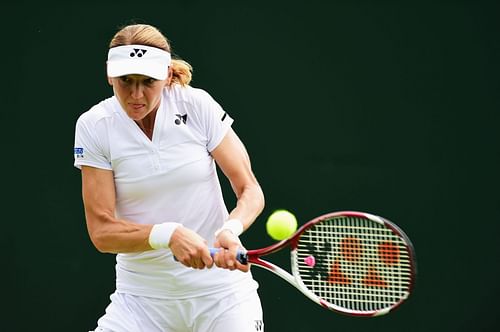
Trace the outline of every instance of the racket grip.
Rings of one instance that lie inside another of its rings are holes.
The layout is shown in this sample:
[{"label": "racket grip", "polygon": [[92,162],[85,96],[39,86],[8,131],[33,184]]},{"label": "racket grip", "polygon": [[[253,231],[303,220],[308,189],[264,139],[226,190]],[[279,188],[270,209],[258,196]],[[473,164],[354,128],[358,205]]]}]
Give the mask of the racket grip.
[{"label": "racket grip", "polygon": [[[246,251],[238,249],[240,250],[237,251],[236,258],[240,263],[245,265],[248,264],[248,257]],[[222,248],[215,248],[211,247],[213,248],[209,248],[210,254],[212,257]]]},{"label": "racket grip", "polygon": [[[236,258],[240,263],[245,265],[248,264],[248,257],[246,251],[242,250],[238,250],[236,256]],[[210,255],[213,257],[217,252],[221,250],[221,248],[215,248],[211,247],[210,249],[209,247]],[[179,260],[174,256],[174,260],[177,261]]]}]

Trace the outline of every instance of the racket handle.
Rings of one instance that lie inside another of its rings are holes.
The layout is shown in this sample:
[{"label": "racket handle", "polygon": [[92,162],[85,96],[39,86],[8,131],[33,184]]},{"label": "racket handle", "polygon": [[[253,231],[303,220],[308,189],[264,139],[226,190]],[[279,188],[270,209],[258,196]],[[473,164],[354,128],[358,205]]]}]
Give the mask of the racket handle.
[{"label": "racket handle", "polygon": [[[248,257],[246,251],[240,250],[238,250],[236,256],[236,258],[240,263],[245,265],[248,264]],[[212,257],[222,248],[215,248],[211,247],[210,249],[209,247],[210,254]],[[174,260],[177,261],[179,260],[174,256]]]},{"label": "racket handle", "polygon": [[[248,257],[246,251],[238,249],[240,250],[237,251],[236,258],[240,263],[245,265],[248,264]],[[210,254],[212,257],[222,248],[215,248],[211,247],[213,248],[209,248]]]}]

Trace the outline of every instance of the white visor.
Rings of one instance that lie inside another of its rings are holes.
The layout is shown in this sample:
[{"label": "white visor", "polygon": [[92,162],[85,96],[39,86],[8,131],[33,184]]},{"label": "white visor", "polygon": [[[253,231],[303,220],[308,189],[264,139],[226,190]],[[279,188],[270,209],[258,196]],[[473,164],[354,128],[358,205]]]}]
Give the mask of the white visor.
[{"label": "white visor", "polygon": [[110,77],[118,77],[133,74],[138,74],[147,76],[155,79],[162,80],[166,79],[168,75],[168,68],[171,62],[171,58],[170,53],[158,48],[141,45],[124,45],[126,46],[121,46],[110,48],[108,53],[107,68],[107,75]]}]

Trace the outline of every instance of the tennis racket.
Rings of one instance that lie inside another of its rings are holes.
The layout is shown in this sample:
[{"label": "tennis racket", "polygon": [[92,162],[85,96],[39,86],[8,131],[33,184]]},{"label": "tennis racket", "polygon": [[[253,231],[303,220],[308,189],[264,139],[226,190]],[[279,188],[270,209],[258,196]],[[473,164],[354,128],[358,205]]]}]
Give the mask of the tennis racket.
[{"label": "tennis racket", "polygon": [[[243,264],[250,263],[270,271],[287,281],[314,302],[329,310],[353,316],[377,316],[386,314],[401,305],[411,293],[415,279],[416,265],[414,250],[409,239],[400,228],[386,219],[367,213],[347,211],[326,214],[309,221],[297,230],[291,237],[264,248],[239,252],[236,258]],[[260,258],[278,251],[290,245],[291,263],[291,274],[270,262]],[[212,255],[220,249],[211,248]]]}]

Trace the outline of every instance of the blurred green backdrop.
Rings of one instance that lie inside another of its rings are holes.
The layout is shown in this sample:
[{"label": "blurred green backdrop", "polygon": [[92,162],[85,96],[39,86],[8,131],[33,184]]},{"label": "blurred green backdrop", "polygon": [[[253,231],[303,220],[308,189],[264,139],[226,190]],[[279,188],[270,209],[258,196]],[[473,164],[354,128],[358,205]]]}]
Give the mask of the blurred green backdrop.
[{"label": "blurred green backdrop", "polygon": [[[255,268],[265,313],[266,331],[492,331],[498,328],[496,296],[500,296],[498,282],[500,202],[499,58],[499,2],[473,1],[236,1],[163,1],[80,1],[3,4],[2,147],[4,154],[2,168],[8,193],[4,199],[3,243],[5,264],[2,275],[5,303],[2,331],[89,331],[101,315],[114,288],[114,256],[97,253],[87,237],[80,191],[80,174],[72,165],[74,123],[80,114],[112,93],[105,80],[105,64],[108,41],[120,26],[133,22],[153,24],[161,29],[172,42],[174,52],[195,66],[193,86],[204,88],[236,119],[234,126],[251,154],[254,170],[265,192],[268,206],[252,229],[242,236],[249,249],[274,243],[265,233],[265,218],[276,208],[287,208],[297,214],[300,225],[317,215],[336,210],[361,210],[385,216],[405,229],[415,245],[420,270],[414,294],[401,308],[389,315],[373,319],[351,318],[327,312],[306,299],[282,280],[265,271]],[[235,204],[229,185],[223,182],[229,207]],[[286,252],[273,260],[280,265],[289,263]]]}]

